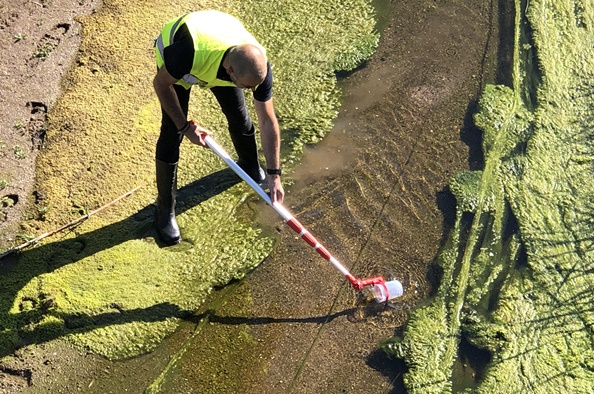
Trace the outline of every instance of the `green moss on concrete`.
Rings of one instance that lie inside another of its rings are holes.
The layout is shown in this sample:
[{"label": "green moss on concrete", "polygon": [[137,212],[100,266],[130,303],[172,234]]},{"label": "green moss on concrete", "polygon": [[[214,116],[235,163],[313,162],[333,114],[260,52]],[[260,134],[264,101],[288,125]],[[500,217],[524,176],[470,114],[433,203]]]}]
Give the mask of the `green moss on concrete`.
[{"label": "green moss on concrete", "polygon": [[[594,104],[592,89],[594,85],[594,6],[589,2],[531,0],[528,4],[516,1],[516,25],[513,87],[488,86],[482,96],[475,122],[483,131],[484,168],[482,172],[460,174],[453,179],[452,188],[458,202],[456,224],[439,260],[444,272],[442,282],[432,303],[413,312],[403,337],[386,342],[383,348],[405,360],[410,369],[403,378],[410,393],[452,392],[452,376],[462,334],[473,345],[491,353],[490,361],[469,390],[479,393],[557,392],[570,393],[591,393],[594,374],[591,361],[594,350],[594,290],[594,246],[591,235],[594,231],[594,183],[592,175]],[[470,223],[464,219],[463,212],[475,212]],[[538,58],[538,70],[533,59]]]},{"label": "green moss on concrete", "polygon": [[[82,19],[84,37],[78,56],[64,83],[64,93],[49,115],[46,147],[37,161],[37,188],[43,205],[52,207],[43,220],[30,220],[23,224],[26,232],[37,234],[58,228],[141,184],[145,186],[133,195],[68,232],[46,240],[44,245],[25,251],[11,271],[0,276],[2,319],[0,326],[0,356],[7,354],[18,344],[42,341],[65,336],[75,343],[112,359],[127,358],[150,350],[176,328],[180,318],[198,308],[212,288],[241,277],[269,254],[275,241],[253,223],[255,194],[223,170],[226,165],[211,152],[183,142],[179,172],[180,199],[178,220],[185,242],[175,247],[159,248],[152,227],[154,187],[154,147],[159,132],[160,106],[151,86],[155,70],[153,41],[166,21],[190,10],[216,8],[239,17],[268,50],[275,74],[275,104],[282,127],[285,169],[289,170],[299,159],[303,144],[317,142],[329,131],[340,104],[334,71],[353,69],[372,54],[377,42],[371,5],[366,0],[293,2],[197,1],[192,2],[156,1],[137,3],[120,0],[106,0],[99,11]],[[217,140],[232,152],[225,122],[211,94],[194,88],[189,116],[214,132]]]}]

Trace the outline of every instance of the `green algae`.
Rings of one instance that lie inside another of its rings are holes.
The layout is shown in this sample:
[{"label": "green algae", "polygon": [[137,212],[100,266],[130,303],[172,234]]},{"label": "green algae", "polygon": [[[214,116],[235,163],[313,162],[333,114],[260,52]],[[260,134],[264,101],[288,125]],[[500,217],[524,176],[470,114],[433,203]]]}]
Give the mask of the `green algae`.
[{"label": "green algae", "polygon": [[455,175],[449,182],[449,189],[456,199],[458,209],[462,212],[475,212],[478,206],[479,200],[480,183],[482,176],[482,171],[462,171]]},{"label": "green algae", "polygon": [[[83,41],[74,65],[63,81],[63,95],[49,114],[46,149],[38,156],[36,171],[39,204],[52,207],[40,221],[34,213],[22,226],[30,234],[51,231],[139,185],[145,185],[132,196],[62,235],[19,255],[18,263],[0,277],[2,320],[0,328],[0,357],[16,347],[61,337],[111,359],[122,359],[150,351],[177,328],[178,322],[201,305],[212,288],[244,276],[271,252],[275,239],[253,224],[256,215],[250,203],[257,199],[247,186],[239,183],[216,155],[187,143],[182,144],[179,177],[180,192],[178,220],[185,240],[176,247],[159,248],[152,227],[154,188],[154,147],[158,134],[160,110],[151,82],[155,71],[153,41],[166,21],[190,10],[215,8],[238,16],[267,49],[275,74],[275,105],[281,125],[283,144],[283,164],[288,170],[298,162],[303,145],[317,142],[329,131],[339,108],[339,93],[334,72],[353,69],[372,54],[377,42],[370,2],[364,0],[291,2],[195,1],[182,4],[170,1],[132,3],[120,0],[106,0],[98,12],[83,18]],[[223,117],[211,94],[194,88],[189,115],[214,132],[217,140],[226,148],[231,146]]]},{"label": "green algae", "polygon": [[[335,72],[352,70],[369,58],[377,46],[379,37],[374,31],[375,22],[372,9],[369,2],[357,0],[339,1],[312,0],[304,2],[285,0],[270,4],[263,2],[237,2],[242,19],[269,50],[269,57],[274,65],[274,72],[277,79],[274,90],[275,96],[283,99],[274,103],[284,132],[283,142],[285,147],[284,160],[289,164],[297,162],[304,145],[319,142],[330,129],[340,104]],[[272,12],[275,18],[256,19],[258,15],[265,15]]]},{"label": "green algae", "polygon": [[[428,305],[413,311],[403,336],[386,342],[383,346],[386,351],[405,360],[408,367],[404,379],[408,392],[453,392],[452,375],[462,336],[474,346],[489,351],[490,361],[467,391],[481,393],[555,392],[572,393],[591,393],[594,374],[591,361],[594,353],[594,293],[591,288],[594,281],[592,233],[594,229],[592,205],[594,191],[591,160],[594,154],[592,139],[594,68],[594,7],[591,2],[531,0],[528,4],[516,1],[516,21],[513,87],[488,86],[482,96],[475,122],[483,132],[484,170],[459,174],[452,181],[452,190],[458,202],[455,226],[439,257],[444,276],[436,295]],[[463,212],[473,212],[472,220],[464,220]]]}]

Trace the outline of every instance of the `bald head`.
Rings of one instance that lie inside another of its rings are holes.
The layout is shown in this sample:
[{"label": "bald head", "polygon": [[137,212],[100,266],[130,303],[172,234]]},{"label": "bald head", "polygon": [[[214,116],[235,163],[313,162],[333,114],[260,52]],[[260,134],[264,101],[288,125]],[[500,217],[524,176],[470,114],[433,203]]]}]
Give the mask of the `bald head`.
[{"label": "bald head", "polygon": [[265,55],[259,47],[251,44],[242,44],[231,48],[228,54],[228,65],[234,74],[235,82],[245,86],[243,87],[254,87],[259,84],[265,79],[267,72],[267,61]]}]

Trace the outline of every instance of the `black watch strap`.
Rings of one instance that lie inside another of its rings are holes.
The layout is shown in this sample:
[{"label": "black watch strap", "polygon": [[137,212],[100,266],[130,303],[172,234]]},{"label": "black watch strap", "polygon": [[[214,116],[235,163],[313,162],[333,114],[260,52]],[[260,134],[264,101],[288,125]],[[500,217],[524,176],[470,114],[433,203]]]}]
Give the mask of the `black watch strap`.
[{"label": "black watch strap", "polygon": [[282,175],[282,171],[279,167],[279,169],[267,169],[266,172],[269,175]]}]

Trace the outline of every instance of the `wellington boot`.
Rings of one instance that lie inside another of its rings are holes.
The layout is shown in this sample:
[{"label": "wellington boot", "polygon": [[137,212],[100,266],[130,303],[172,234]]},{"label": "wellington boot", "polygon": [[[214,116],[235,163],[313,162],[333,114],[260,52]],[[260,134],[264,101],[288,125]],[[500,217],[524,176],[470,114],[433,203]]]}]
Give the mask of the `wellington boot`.
[{"label": "wellington boot", "polygon": [[260,184],[264,182],[266,178],[265,173],[258,161],[258,153],[255,132],[251,135],[235,134],[231,134],[231,138],[235,149],[238,155],[237,164],[256,182]]},{"label": "wellington boot", "polygon": [[177,185],[177,163],[167,163],[156,159],[156,176],[158,195],[157,204],[156,227],[160,239],[168,246],[178,244],[181,240],[181,233],[175,218],[175,212]]}]

